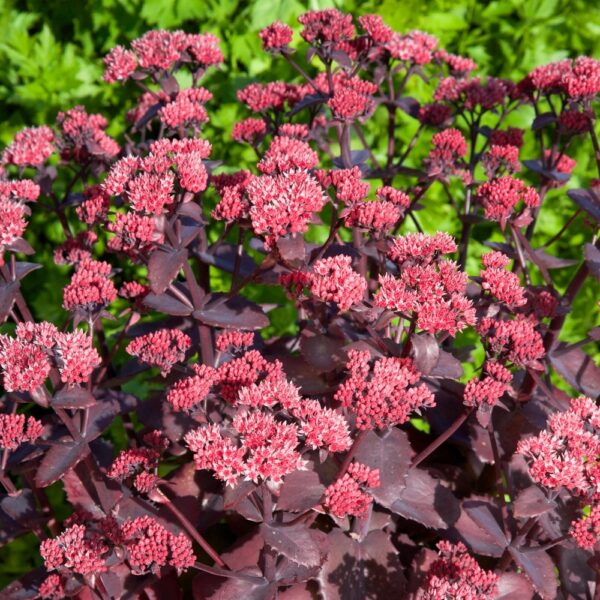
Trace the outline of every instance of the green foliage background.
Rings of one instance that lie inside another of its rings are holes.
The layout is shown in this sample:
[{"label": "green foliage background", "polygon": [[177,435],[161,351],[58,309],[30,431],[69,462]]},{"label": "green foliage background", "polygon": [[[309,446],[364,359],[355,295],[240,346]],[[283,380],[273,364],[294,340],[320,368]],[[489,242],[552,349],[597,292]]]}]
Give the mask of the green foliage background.
[{"label": "green foliage background", "polygon": [[[0,110],[3,120],[0,136],[2,146],[22,126],[54,122],[57,112],[82,103],[91,111],[101,111],[112,121],[108,131],[117,138],[123,129],[123,111],[137,90],[102,83],[102,56],[117,44],[125,44],[152,28],[180,28],[190,32],[212,32],[221,38],[226,61],[222,68],[210,75],[207,84],[217,99],[210,107],[211,121],[205,134],[215,145],[214,155],[235,167],[247,166],[253,162],[253,154],[229,141],[233,123],[247,114],[236,104],[235,91],[252,80],[286,79],[294,76],[285,65],[261,51],[257,32],[276,18],[293,26],[298,15],[308,9],[320,9],[333,6],[355,14],[378,13],[396,30],[422,29],[439,37],[442,46],[453,52],[468,55],[477,61],[481,73],[517,79],[539,64],[583,53],[600,58],[600,13],[594,0],[458,0],[347,0],[245,0],[0,0]],[[0,588],[40,563],[35,536],[29,535],[0,549]],[[31,280],[26,291],[38,319],[57,320],[65,317],[61,310],[61,288],[54,277],[45,278],[46,284]],[[597,286],[586,285],[565,331],[564,339],[580,340],[593,325],[590,310],[598,296]],[[563,191],[557,190],[546,200],[554,205],[545,213],[538,230],[539,242],[550,237],[573,210]],[[425,229],[457,230],[452,208],[442,198],[435,200],[430,216],[423,214]],[[580,258],[582,244],[590,236],[580,220],[568,242],[551,248],[552,253]],[[60,234],[39,215],[34,217],[28,232],[35,247],[39,241],[62,242]],[[579,177],[573,183],[580,186],[595,175],[587,147],[578,149]],[[273,330],[283,332],[293,319],[293,311],[272,312]],[[59,484],[50,489],[51,498],[61,518],[69,514]],[[496,233],[482,227],[474,237],[481,242]],[[563,270],[556,278],[564,287],[571,272]],[[52,270],[49,252],[36,258]],[[253,296],[264,301],[278,301],[272,297]]]}]

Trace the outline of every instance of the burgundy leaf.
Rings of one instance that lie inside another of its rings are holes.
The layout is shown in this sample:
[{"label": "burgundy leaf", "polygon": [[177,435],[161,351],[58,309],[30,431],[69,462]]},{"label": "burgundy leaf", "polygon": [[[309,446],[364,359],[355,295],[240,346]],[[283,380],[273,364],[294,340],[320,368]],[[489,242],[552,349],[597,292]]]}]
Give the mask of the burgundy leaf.
[{"label": "burgundy leaf", "polygon": [[525,574],[533,585],[537,593],[545,600],[552,600],[557,597],[557,588],[558,584],[555,572],[555,565],[549,556],[545,551],[539,550],[527,549],[527,551],[520,551],[510,546],[508,550],[518,566],[523,570]]},{"label": "burgundy leaf", "polygon": [[20,288],[20,284],[18,280],[7,283],[0,284],[0,322],[4,322],[8,315],[12,307]]},{"label": "burgundy leaf", "polygon": [[475,523],[494,538],[495,543],[500,547],[506,547],[508,541],[498,522],[487,504],[479,501],[466,501],[462,504],[463,508]]},{"label": "burgundy leaf", "polygon": [[497,592],[494,596],[494,600],[531,600],[535,594],[531,584],[524,575],[516,573],[503,573],[500,577],[497,586]]},{"label": "burgundy leaf", "polygon": [[163,294],[167,288],[182,267],[187,258],[187,250],[182,249],[178,250],[155,250],[150,257],[148,265],[148,277],[151,289],[156,294]]},{"label": "burgundy leaf", "polygon": [[258,305],[241,296],[235,296],[223,301],[224,294],[213,294],[205,305],[200,309],[193,312],[195,318],[208,325],[225,328],[242,328],[246,330],[257,330],[269,326],[269,319]]},{"label": "burgundy leaf", "polygon": [[306,566],[317,566],[321,564],[325,558],[322,554],[316,540],[313,538],[312,533],[308,526],[303,523],[291,526],[276,524],[270,524],[263,523],[260,528],[266,544],[275,550],[279,554],[284,556],[296,563]]},{"label": "burgundy leaf", "polygon": [[143,304],[147,307],[172,316],[187,316],[192,313],[193,309],[179,300],[167,293],[160,294],[148,293],[143,300]]},{"label": "burgundy leaf", "polygon": [[[231,244],[224,243],[213,249],[211,248],[209,252],[203,252],[197,251],[196,255],[206,264],[212,265],[227,272],[232,273],[235,267],[237,254],[237,247]],[[250,255],[243,251],[241,257],[239,268],[239,273],[241,277],[246,277],[253,273],[256,268],[256,264]]]},{"label": "burgundy leaf", "polygon": [[596,280],[600,281],[600,251],[597,247],[592,244],[587,243],[584,247],[584,254],[587,266],[590,273]]},{"label": "burgundy leaf", "polygon": [[420,104],[415,98],[408,96],[404,96],[396,99],[395,104],[403,111],[414,118],[418,118],[420,108]]},{"label": "burgundy leaf", "polygon": [[556,371],[573,387],[579,390],[586,395],[592,397],[597,397],[600,393],[600,369],[594,362],[591,357],[587,354],[579,347],[569,347],[569,345],[564,343],[559,343],[548,355],[550,362]]},{"label": "burgundy leaf", "polygon": [[411,338],[411,355],[414,361],[416,368],[424,375],[430,375],[437,365],[440,357],[440,350],[438,342],[432,334],[426,333],[415,335]]},{"label": "burgundy leaf", "polygon": [[573,259],[567,259],[554,256],[549,254],[542,249],[540,248],[534,250],[535,255],[536,255],[540,265],[542,265],[547,269],[558,269],[563,268],[570,267],[578,263],[578,261]]},{"label": "burgundy leaf", "polygon": [[319,575],[320,592],[323,600],[386,600],[393,598],[403,598],[406,582],[396,548],[392,544],[387,533],[380,530],[371,531],[362,541],[355,540],[340,530],[335,528],[329,535],[330,549],[327,559]]},{"label": "burgundy leaf", "polygon": [[64,388],[55,394],[52,399],[51,404],[55,408],[78,409],[88,408],[96,403],[95,397],[87,389],[79,387],[73,387],[69,388]]},{"label": "burgundy leaf", "polygon": [[52,446],[42,460],[35,477],[36,484],[41,487],[47,487],[62,477],[68,470],[72,468],[89,453],[89,448],[84,441],[77,442],[71,441]]},{"label": "burgundy leaf", "polygon": [[21,280],[25,277],[30,273],[43,267],[44,266],[38,263],[25,262],[21,262],[17,261],[15,265],[15,271],[16,279]]},{"label": "burgundy leaf", "polygon": [[[544,128],[548,125],[552,124],[557,122],[557,118],[555,114],[550,112],[546,112],[538,115],[534,119],[531,126],[534,131]],[[528,162],[533,162],[531,161],[525,161]]]},{"label": "burgundy leaf", "polygon": [[520,518],[524,518],[535,517],[545,513],[555,507],[555,502],[548,499],[543,491],[539,487],[532,485],[519,493],[514,502],[513,508],[515,517]]},{"label": "burgundy leaf", "polygon": [[302,234],[291,234],[277,239],[277,248],[281,257],[286,261],[294,263],[298,263],[304,261],[306,254],[306,245]]},{"label": "burgundy leaf", "polygon": [[600,221],[600,199],[595,191],[596,190],[576,189],[567,190],[568,197],[575,202],[580,208],[584,210],[597,221]]},{"label": "burgundy leaf", "polygon": [[406,482],[413,453],[405,432],[395,428],[390,428],[381,436],[373,431],[367,431],[364,435],[355,454],[356,461],[375,469],[379,469],[381,486],[370,490],[375,499],[382,505],[389,509],[401,497],[405,490]]},{"label": "burgundy leaf", "polygon": [[320,372],[326,373],[332,371],[342,363],[345,359],[343,348],[345,344],[343,340],[320,334],[314,334],[308,330],[305,330],[300,339],[300,349],[305,361],[314,367]]},{"label": "burgundy leaf", "polygon": [[296,512],[303,512],[317,505],[320,501],[323,495],[325,488],[320,482],[316,471],[295,471],[286,476],[280,490],[280,494],[277,503],[277,510]]},{"label": "burgundy leaf", "polygon": [[391,505],[391,510],[407,519],[416,521],[428,527],[441,529],[445,529],[450,525],[456,522],[460,514],[458,502],[452,492],[431,477],[427,472],[415,468],[410,470],[405,481],[405,486],[397,500]]},{"label": "burgundy leaf", "polygon": [[231,573],[226,577],[202,572],[194,578],[192,586],[193,600],[265,600],[274,596],[276,584],[271,584],[263,577],[259,573],[258,569],[247,569],[248,573],[242,571]]}]

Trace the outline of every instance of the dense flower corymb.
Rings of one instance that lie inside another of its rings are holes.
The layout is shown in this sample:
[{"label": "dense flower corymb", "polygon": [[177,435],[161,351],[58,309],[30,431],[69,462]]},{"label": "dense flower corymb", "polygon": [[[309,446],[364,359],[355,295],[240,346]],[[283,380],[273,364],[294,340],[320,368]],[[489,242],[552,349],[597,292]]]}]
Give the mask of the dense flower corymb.
[{"label": "dense flower corymb", "polygon": [[186,351],[191,347],[191,338],[181,331],[176,329],[162,329],[155,332],[136,338],[129,343],[126,350],[130,355],[137,357],[143,362],[159,368],[163,376],[167,375],[175,364],[184,360]]},{"label": "dense flower corymb", "polygon": [[356,414],[358,429],[382,429],[388,426],[405,423],[413,412],[435,405],[434,396],[424,383],[417,385],[421,376],[410,358],[392,358],[384,357],[376,360],[371,365],[369,352],[351,350],[348,354],[349,360],[346,367],[349,372],[348,376],[338,389],[334,398]]},{"label": "dense flower corymb", "polygon": [[22,414],[0,414],[0,448],[14,450],[24,442],[32,442],[42,435],[43,429],[41,422],[32,417],[26,417]]},{"label": "dense flower corymb", "polygon": [[327,302],[335,302],[342,312],[348,310],[352,305],[361,301],[367,288],[367,281],[352,269],[352,260],[350,256],[341,255],[316,261],[314,265],[310,283],[312,294],[320,300]]},{"label": "dense flower corymb", "polygon": [[364,491],[364,488],[375,488],[380,486],[379,469],[372,469],[362,464],[354,462],[348,467],[348,471],[325,490],[324,506],[336,517],[341,518],[349,515],[359,517],[364,516],[373,501],[373,497]]}]

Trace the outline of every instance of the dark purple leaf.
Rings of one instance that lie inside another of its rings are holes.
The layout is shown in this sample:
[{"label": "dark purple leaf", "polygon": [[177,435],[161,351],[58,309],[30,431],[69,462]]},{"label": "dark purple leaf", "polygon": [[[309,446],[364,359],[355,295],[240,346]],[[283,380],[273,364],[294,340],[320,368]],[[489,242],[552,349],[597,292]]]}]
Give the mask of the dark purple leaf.
[{"label": "dark purple leaf", "polygon": [[193,309],[179,300],[167,293],[159,294],[158,295],[151,292],[144,297],[143,304],[149,308],[173,316],[189,316],[193,311]]},{"label": "dark purple leaf", "polygon": [[525,574],[533,585],[538,594],[545,600],[552,600],[557,597],[557,588],[558,584],[555,572],[555,565],[547,553],[541,550],[536,550],[520,551],[510,546],[508,550],[518,566],[523,570]]},{"label": "dark purple leaf", "polygon": [[558,555],[557,562],[558,573],[565,593],[570,595],[566,597],[575,599],[582,598],[589,598],[589,594],[591,583],[596,581],[597,567],[593,562],[589,560],[589,553],[578,547],[572,548],[561,546],[555,551]]},{"label": "dark purple leaf", "polygon": [[411,348],[411,355],[414,361],[416,368],[424,375],[430,375],[438,363],[440,355],[440,350],[439,345],[435,337],[431,334],[427,333],[415,335],[411,338],[412,347]]},{"label": "dark purple leaf", "polygon": [[586,262],[589,272],[596,280],[600,281],[600,251],[597,247],[592,244],[587,243],[584,247],[584,254]]},{"label": "dark purple leaf", "polygon": [[26,574],[22,577],[14,581],[0,591],[0,600],[26,600],[39,598],[38,588],[48,575],[47,571],[42,566]]},{"label": "dark purple leaf", "polygon": [[323,495],[325,488],[320,482],[319,477],[315,471],[295,471],[286,476],[280,490],[280,494],[277,503],[277,510],[296,512],[303,512],[317,505],[320,501]]},{"label": "dark purple leaf", "polygon": [[[534,131],[544,128],[548,125],[557,122],[557,118],[552,112],[546,112],[548,113],[543,113],[539,115],[533,120],[532,127]],[[530,162],[529,160],[524,162]]]},{"label": "dark purple leaf", "polygon": [[246,573],[226,577],[214,575],[207,573],[201,573],[194,578],[192,588],[193,600],[264,600],[274,597],[275,588],[275,584],[271,584],[263,577],[258,575],[258,569],[251,571],[256,574],[251,579],[242,576]]},{"label": "dark purple leaf", "polygon": [[314,367],[318,372],[325,373],[332,371],[342,363],[345,359],[344,354],[342,349],[345,344],[343,340],[320,334],[315,335],[314,333],[308,330],[304,330],[300,340],[300,349],[305,361]]},{"label": "dark purple leaf", "polygon": [[81,409],[89,407],[96,403],[95,397],[87,389],[79,387],[73,387],[71,388],[65,388],[56,393],[51,401],[51,405],[56,408],[77,409]]},{"label": "dark purple leaf", "polygon": [[501,547],[506,547],[508,542],[504,533],[498,523],[489,506],[483,501],[464,501],[462,506],[469,516],[476,524],[493,537],[496,544]]},{"label": "dark purple leaf", "polygon": [[392,507],[405,490],[407,476],[413,453],[405,432],[395,428],[389,428],[382,437],[373,431],[367,431],[362,438],[355,455],[357,461],[375,469],[379,469],[381,485],[371,491],[376,501],[388,508]]},{"label": "dark purple leaf", "polygon": [[[212,248],[207,252],[196,252],[196,255],[205,263],[216,267],[227,272],[233,273],[237,254],[237,247],[231,244],[223,243],[213,250]],[[241,256],[241,261],[239,267],[239,276],[246,277],[253,273],[256,268],[256,264],[252,257],[244,251]]]},{"label": "dark purple leaf", "polygon": [[[351,152],[351,166],[359,166],[365,162],[369,157],[369,153],[365,150],[355,150]],[[343,161],[342,157],[337,157],[332,160],[334,164],[337,168],[342,169],[346,168]]]},{"label": "dark purple leaf", "polygon": [[295,103],[289,114],[292,116],[298,113],[304,109],[304,108],[317,106],[324,103],[329,99],[327,95],[315,93],[306,96],[301,100],[299,102]]},{"label": "dark purple leaf", "polygon": [[597,221],[600,221],[600,199],[598,195],[594,190],[578,189],[567,190],[568,197],[575,202],[580,208],[584,210]]},{"label": "dark purple leaf", "polygon": [[163,294],[167,288],[182,267],[183,263],[187,260],[187,250],[182,249],[169,251],[161,250],[154,251],[150,257],[148,265],[148,277],[152,291],[156,294]]},{"label": "dark purple leaf", "polygon": [[334,529],[329,535],[330,548],[327,560],[319,574],[320,593],[323,600],[386,600],[393,598],[404,598],[406,582],[396,548],[392,544],[387,533],[380,530],[371,531],[362,542],[351,538],[339,529]]},{"label": "dark purple leaf", "polygon": [[72,468],[88,454],[89,449],[86,443],[82,441],[78,442],[71,441],[60,444],[51,447],[42,460],[35,477],[36,484],[40,487],[47,487],[62,477],[68,470]]},{"label": "dark purple leaf", "polygon": [[233,488],[226,487],[223,497],[223,506],[224,510],[230,510],[238,513],[250,521],[257,522],[261,522],[263,517],[255,502],[249,497],[258,487],[251,481],[242,481]]},{"label": "dark purple leaf", "polygon": [[241,296],[235,296],[224,301],[222,299],[224,294],[212,294],[205,305],[200,309],[193,312],[193,317],[208,325],[225,328],[241,328],[245,330],[257,330],[269,326],[269,319],[258,305]]},{"label": "dark purple leaf", "polygon": [[16,297],[19,292],[20,287],[19,280],[6,283],[0,284],[0,322],[4,322],[11,310]]},{"label": "dark purple leaf", "polygon": [[449,352],[440,349],[438,362],[429,375],[432,377],[455,379],[462,377],[464,370],[460,361]]},{"label": "dark purple leaf", "polygon": [[524,166],[533,171],[541,175],[546,178],[555,180],[561,182],[565,182],[570,178],[570,174],[557,171],[557,170],[546,170],[539,160],[524,160],[522,162]]},{"label": "dark purple leaf", "polygon": [[167,74],[161,78],[159,83],[162,89],[170,96],[176,95],[179,90],[179,86],[177,81],[175,77],[171,74]]},{"label": "dark purple leaf", "polygon": [[25,277],[30,273],[34,271],[43,267],[44,266],[38,263],[24,262],[16,262],[15,273],[16,275],[16,279],[21,280]]},{"label": "dark purple leaf", "polygon": [[416,468],[410,470],[405,481],[405,486],[399,497],[391,506],[391,510],[407,519],[414,520],[428,527],[439,529],[444,529],[456,522],[460,514],[459,504],[452,492],[443,486],[426,472]]},{"label": "dark purple leaf", "polygon": [[500,577],[497,586],[497,591],[494,596],[494,600],[531,600],[535,594],[531,584],[524,575],[516,573],[503,573]]},{"label": "dark purple leaf", "polygon": [[540,248],[533,250],[539,261],[538,264],[542,265],[547,269],[556,269],[569,267],[574,265],[578,263],[578,261],[573,259],[566,259],[550,255],[542,249]]},{"label": "dark purple leaf", "polygon": [[32,255],[36,252],[29,243],[25,239],[21,238],[17,238],[14,242],[7,246],[8,249],[14,252],[22,253],[26,255]]},{"label": "dark purple leaf", "polygon": [[484,556],[499,557],[503,554],[506,546],[503,541],[500,546],[494,537],[473,520],[466,510],[462,510],[459,518],[453,526],[448,532],[449,538],[455,542],[461,541],[467,545],[473,552]]},{"label": "dark purple leaf", "polygon": [[312,536],[312,532],[307,525],[303,523],[291,526],[282,525],[273,523],[269,525],[264,522],[260,527],[260,531],[264,538],[266,544],[275,550],[276,552],[301,565],[308,566],[316,566],[321,565],[325,557],[321,554],[319,546],[316,541]]},{"label": "dark purple leaf", "polygon": [[513,505],[515,518],[524,518],[535,517],[545,513],[555,507],[555,502],[548,499],[543,491],[539,487],[532,485],[520,492],[516,498]]},{"label": "dark purple leaf", "polygon": [[158,111],[162,108],[163,104],[159,102],[150,107],[144,114],[135,124],[135,128],[139,130],[146,126],[148,122],[152,120],[158,113]]},{"label": "dark purple leaf", "polygon": [[339,50],[333,50],[330,54],[331,58],[343,67],[350,69],[352,66],[352,60],[346,52]]},{"label": "dark purple leaf", "polygon": [[548,354],[550,362],[556,371],[573,387],[590,397],[597,397],[600,393],[600,369],[594,362],[592,358],[588,355],[579,347],[569,347],[569,345],[564,343],[559,343],[555,349]]},{"label": "dark purple leaf", "polygon": [[409,96],[404,96],[396,99],[395,104],[403,111],[412,117],[417,118],[419,114],[420,107],[420,103],[414,98]]},{"label": "dark purple leaf", "polygon": [[276,244],[280,255],[285,261],[292,262],[300,262],[304,261],[306,254],[306,246],[303,234],[291,234],[278,238]]}]

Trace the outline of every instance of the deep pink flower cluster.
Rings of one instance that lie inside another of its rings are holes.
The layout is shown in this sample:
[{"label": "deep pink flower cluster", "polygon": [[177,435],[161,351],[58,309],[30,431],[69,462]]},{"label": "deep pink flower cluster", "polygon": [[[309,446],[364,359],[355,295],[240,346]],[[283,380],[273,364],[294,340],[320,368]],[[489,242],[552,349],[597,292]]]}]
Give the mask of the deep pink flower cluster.
[{"label": "deep pink flower cluster", "polygon": [[446,180],[450,175],[461,174],[463,171],[460,161],[465,155],[467,151],[467,145],[465,139],[458,129],[450,128],[434,135],[432,141],[433,147],[427,160],[428,173],[430,177]]},{"label": "deep pink flower cluster", "polygon": [[509,258],[500,252],[491,252],[482,256],[482,262],[485,268],[481,271],[480,275],[482,280],[481,287],[492,295],[512,308],[523,306],[527,301],[524,288],[521,287],[518,275],[505,269],[510,262]]},{"label": "deep pink flower cluster", "polygon": [[519,159],[519,147],[510,145],[498,145],[492,144],[489,151],[484,154],[482,161],[487,177],[491,179],[503,174],[511,174],[520,171],[521,167]]},{"label": "deep pink flower cluster", "polygon": [[167,394],[166,399],[175,411],[190,411],[200,404],[206,398],[217,379],[215,369],[206,365],[200,365],[194,364],[192,368],[194,372],[193,376],[181,379],[171,386]]},{"label": "deep pink flower cluster", "polygon": [[110,197],[103,189],[101,185],[93,185],[86,188],[83,193],[84,199],[80,205],[76,209],[78,217],[85,223],[89,225],[104,222],[107,218],[110,205]]},{"label": "deep pink flower cluster", "polygon": [[216,341],[216,347],[219,352],[238,352],[253,345],[254,339],[254,332],[245,332],[237,330],[225,330],[218,335]]},{"label": "deep pink flower cluster", "polygon": [[538,91],[547,94],[560,94],[572,100],[586,100],[600,93],[600,61],[585,56],[581,56],[574,60],[566,59],[535,68],[527,77],[522,84],[524,88]]},{"label": "deep pink flower cluster", "polygon": [[25,203],[37,200],[40,194],[40,190],[39,185],[30,180],[24,180],[0,180],[0,267],[3,263],[3,259],[2,254],[5,247],[13,244],[21,238],[27,225],[25,217],[30,212]]},{"label": "deep pink flower cluster", "polygon": [[364,117],[372,111],[374,107],[374,102],[371,97],[377,90],[377,86],[369,81],[362,80],[355,76],[351,77],[341,75],[334,78],[333,96],[329,99],[327,103],[330,108],[335,119],[342,121],[350,121],[359,118]]},{"label": "deep pink flower cluster", "polygon": [[2,155],[2,163],[15,165],[21,167],[42,165],[53,154],[55,149],[53,143],[55,138],[54,133],[49,127],[44,125],[39,127],[26,128],[22,130],[15,135],[13,141],[5,149]]},{"label": "deep pink flower cluster", "polygon": [[[356,166],[351,169],[343,169],[327,171],[323,170],[317,170],[315,174],[322,186],[326,189],[332,186],[334,190],[337,199],[348,204],[353,204],[364,200],[369,192],[370,188],[369,183],[362,181],[362,174],[359,168]],[[390,200],[392,198],[384,198]]]},{"label": "deep pink flower cluster", "polygon": [[292,40],[293,33],[291,28],[279,21],[272,22],[272,24],[260,31],[259,36],[262,41],[262,46],[264,50],[271,51],[277,51],[287,47]]},{"label": "deep pink flower cluster", "polygon": [[89,115],[83,106],[77,106],[66,112],[59,112],[57,118],[57,125],[61,134],[56,143],[63,160],[73,160],[83,164],[91,158],[109,159],[116,156],[120,151],[120,146],[116,141],[105,133],[108,122],[102,115],[98,114]]},{"label": "deep pink flower cluster", "polygon": [[159,70],[167,70],[176,63],[190,63],[192,69],[220,64],[223,60],[223,55],[219,47],[219,39],[211,34],[187,34],[181,31],[174,31],[157,30],[148,32],[131,43],[132,50],[127,50],[120,46],[115,47],[104,59],[105,67],[104,79],[108,82],[124,81],[130,78],[138,68],[152,72]]},{"label": "deep pink flower cluster", "polygon": [[534,189],[525,185],[523,181],[507,175],[495,178],[479,186],[476,191],[476,197],[483,207],[486,218],[498,222],[504,227],[506,223],[513,213],[518,204],[522,201],[526,207],[531,208],[539,206],[540,200],[539,196]]},{"label": "deep pink flower cluster", "polygon": [[22,414],[15,414],[0,414],[0,448],[10,450],[14,450],[22,444],[26,442],[33,442],[43,434],[43,426],[40,421],[32,417],[26,417]]},{"label": "deep pink flower cluster", "polygon": [[484,83],[479,77],[468,79],[452,76],[441,80],[434,94],[434,100],[441,102],[446,102],[469,111],[489,111],[503,106],[505,102],[517,94],[516,86],[510,81],[489,77]]},{"label": "deep pink flower cluster", "polygon": [[490,144],[493,146],[514,146],[518,148],[522,147],[524,143],[524,131],[519,128],[510,127],[505,130],[495,130],[491,133],[490,140]]},{"label": "deep pink flower cluster", "polygon": [[93,346],[90,335],[78,329],[71,333],[59,332],[55,326],[45,321],[38,324],[26,323],[18,324],[15,338],[4,335],[0,337],[0,367],[2,368],[4,388],[8,391],[33,392],[44,383],[53,367],[57,367],[62,382],[71,385],[87,382],[94,369],[100,362],[100,357]]},{"label": "deep pink flower cluster", "polygon": [[162,107],[159,111],[159,115],[162,122],[167,126],[172,128],[193,126],[196,128],[208,121],[208,114],[204,105],[208,101],[212,99],[212,93],[205,89],[203,87],[186,89],[179,92],[174,100]]},{"label": "deep pink flower cluster", "polygon": [[300,94],[298,88],[292,84],[285,83],[285,82],[276,81],[265,84],[255,83],[250,84],[237,92],[237,97],[239,101],[245,104],[248,108],[254,112],[260,113],[272,110],[282,110],[286,103],[291,107],[300,99]]},{"label": "deep pink flower cluster", "polygon": [[283,135],[279,135],[274,137],[264,156],[259,162],[257,166],[260,171],[269,175],[294,170],[308,170],[314,168],[318,163],[319,158],[316,152],[304,141]]},{"label": "deep pink flower cluster", "polygon": [[191,347],[191,341],[190,337],[181,331],[176,329],[160,329],[160,330],[138,337],[131,341],[126,348],[127,353],[138,358],[141,361],[151,366],[159,368],[163,377],[167,375],[175,364],[184,360],[186,351]]},{"label": "deep pink flower cluster", "polygon": [[466,384],[464,392],[464,405],[478,408],[486,406],[493,407],[497,402],[510,388],[509,384],[512,380],[512,375],[508,369],[499,363],[487,361],[484,366],[484,372],[481,377],[472,379]]},{"label": "deep pink flower cluster", "polygon": [[330,513],[339,518],[343,518],[347,516],[364,517],[373,501],[373,497],[364,491],[365,488],[375,488],[380,487],[379,470],[370,468],[360,463],[354,462],[349,465],[347,472],[325,489],[324,506]]},{"label": "deep pink flower cluster", "polygon": [[348,352],[348,362],[346,366],[348,375],[335,394],[335,399],[351,409],[356,415],[356,426],[360,429],[383,429],[388,426],[405,423],[413,413],[423,408],[436,405],[434,396],[424,383],[417,385],[421,377],[412,360],[408,358],[382,357],[372,362],[368,352],[352,350]]},{"label": "deep pink flower cluster", "polygon": [[453,252],[457,249],[454,241],[449,235],[439,233],[434,236],[426,236],[422,234],[409,234],[395,239],[388,251],[388,255],[399,267],[399,278],[388,273],[379,278],[380,287],[374,298],[375,305],[405,315],[414,313],[417,328],[430,332],[447,331],[451,336],[476,322],[475,309],[471,300],[466,297],[467,276],[453,261],[439,258],[443,254]]},{"label": "deep pink flower cluster", "polygon": [[349,227],[359,227],[365,229],[370,229],[379,232],[386,231],[392,228],[400,218],[402,213],[400,207],[392,202],[381,200],[376,201],[356,203],[345,218],[345,224]]},{"label": "deep pink flower cluster", "polygon": [[455,545],[445,541],[438,543],[439,556],[431,565],[427,574],[426,586],[418,595],[419,600],[446,600],[450,598],[469,600],[489,600],[494,597],[497,591],[499,578],[494,572],[482,569],[474,558],[469,555],[466,546],[460,542]]},{"label": "deep pink flower cluster", "polygon": [[300,35],[308,42],[312,44],[318,44],[337,43],[352,39],[355,35],[355,29],[353,23],[352,15],[342,13],[335,9],[327,9],[319,11],[309,11],[299,16],[298,20],[304,27]]},{"label": "deep pink flower cluster", "polygon": [[39,585],[38,592],[39,596],[44,600],[61,600],[66,596],[64,586],[61,577],[56,574],[51,574]]},{"label": "deep pink flower cluster", "polygon": [[313,272],[310,279],[310,289],[313,296],[324,302],[334,302],[341,312],[348,310],[352,305],[358,303],[362,300],[367,289],[367,282],[361,275],[353,270],[351,256],[339,255],[333,257],[321,259],[315,262],[313,266]]},{"label": "deep pink flower cluster", "polygon": [[585,515],[581,518],[572,522],[570,527],[569,534],[575,541],[578,546],[586,550],[593,550],[595,545],[600,538],[600,505],[596,504],[590,510],[589,515]]},{"label": "deep pink flower cluster", "polygon": [[435,50],[438,46],[439,42],[435,37],[418,30],[414,30],[403,35],[399,33],[395,32],[386,46],[391,57],[405,62],[417,65],[424,65],[432,62]]},{"label": "deep pink flower cluster", "polygon": [[232,139],[239,142],[243,142],[254,145],[263,138],[267,130],[267,124],[263,119],[255,118],[247,118],[235,124],[232,133]]},{"label": "deep pink flower cluster", "polygon": [[314,212],[321,210],[325,203],[325,197],[321,187],[315,178],[306,171],[298,170],[275,175],[265,175],[253,178],[247,186],[246,191],[250,206],[249,213],[253,229],[256,234],[264,236],[266,249],[272,248],[278,238],[290,234],[302,233],[307,230],[309,221]]},{"label": "deep pink flower cluster", "polygon": [[545,356],[545,350],[542,337],[536,329],[537,321],[519,316],[512,320],[500,320],[492,318],[482,318],[477,326],[477,330],[484,342],[500,361],[509,361],[518,366],[527,366],[536,367],[540,364],[537,362]]},{"label": "deep pink flower cluster", "polygon": [[596,494],[600,475],[600,463],[597,458],[600,454],[600,409],[592,399],[582,396],[571,400],[569,409],[565,412],[557,412],[550,415],[546,428],[538,435],[520,441],[517,449],[518,453],[525,455],[529,463],[529,472],[534,481],[551,490],[558,490],[562,486],[576,496],[590,497]]},{"label": "deep pink flower cluster", "polygon": [[115,300],[117,296],[117,291],[110,277],[112,268],[109,263],[86,258],[78,264],[69,284],[64,288],[63,297],[63,305],[66,310],[81,310],[87,312],[95,312],[105,307]]}]

